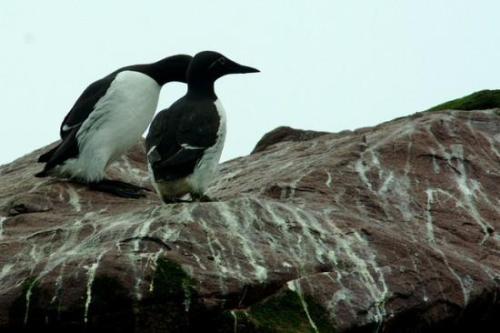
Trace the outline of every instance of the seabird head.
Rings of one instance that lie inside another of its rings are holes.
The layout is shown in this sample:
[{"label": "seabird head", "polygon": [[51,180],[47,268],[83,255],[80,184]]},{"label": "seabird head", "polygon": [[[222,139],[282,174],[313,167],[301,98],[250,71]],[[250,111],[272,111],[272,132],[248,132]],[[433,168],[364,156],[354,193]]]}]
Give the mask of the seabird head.
[{"label": "seabird head", "polygon": [[212,51],[204,51],[196,54],[193,58],[187,70],[187,77],[188,83],[195,81],[202,80],[212,82],[225,75],[230,74],[254,73],[259,72],[259,70],[248,66],[241,65],[231,60],[219,53]]}]

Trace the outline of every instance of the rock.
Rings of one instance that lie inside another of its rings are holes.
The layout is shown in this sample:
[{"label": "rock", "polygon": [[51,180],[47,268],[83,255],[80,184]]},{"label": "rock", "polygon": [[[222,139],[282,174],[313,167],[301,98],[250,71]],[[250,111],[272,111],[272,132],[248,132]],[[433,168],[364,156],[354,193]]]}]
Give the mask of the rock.
[{"label": "rock", "polygon": [[309,131],[295,129],[290,127],[281,126],[264,135],[259,141],[256,145],[252,152],[252,154],[266,150],[270,146],[278,143],[285,142],[291,142],[307,141],[329,133],[325,132]]},{"label": "rock", "polygon": [[[279,144],[265,143],[254,154],[224,163],[209,193],[217,202],[163,205],[153,193],[141,200],[129,200],[89,191],[86,187],[54,179],[32,177],[42,167],[35,162],[42,149],[0,168],[0,332],[52,330],[58,332],[307,332],[465,332],[496,332],[500,310],[500,200],[498,189],[500,181],[500,118],[497,110],[429,112],[388,122],[372,128],[337,134],[304,134],[308,141],[278,138]],[[110,176],[149,187],[142,145],[138,146],[111,167]],[[301,137],[302,132],[295,130],[293,137]]]}]

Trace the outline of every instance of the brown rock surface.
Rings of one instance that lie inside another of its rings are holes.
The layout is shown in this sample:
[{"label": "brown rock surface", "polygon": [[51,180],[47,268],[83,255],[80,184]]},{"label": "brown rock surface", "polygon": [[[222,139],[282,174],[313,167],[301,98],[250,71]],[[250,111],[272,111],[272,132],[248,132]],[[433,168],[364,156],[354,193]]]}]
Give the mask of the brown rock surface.
[{"label": "brown rock surface", "polygon": [[[500,117],[497,110],[424,113],[356,131],[323,135],[304,141],[273,142],[256,153],[224,163],[210,193],[218,202],[162,205],[153,193],[140,200],[128,200],[90,191],[85,187],[58,180],[33,178],[33,174],[41,168],[35,162],[42,149],[0,168],[0,332],[38,331],[45,326],[54,331],[181,332],[443,332],[445,328],[460,331],[497,332],[490,324],[500,325],[500,192]],[[139,184],[148,185],[143,149],[138,147],[111,167],[110,175]]]},{"label": "brown rock surface", "polygon": [[309,130],[304,130],[296,129],[289,127],[285,126],[281,126],[265,134],[258,142],[252,152],[252,154],[266,150],[270,146],[277,143],[284,142],[296,142],[307,141],[318,137],[327,134],[333,134],[333,133],[313,131]]}]

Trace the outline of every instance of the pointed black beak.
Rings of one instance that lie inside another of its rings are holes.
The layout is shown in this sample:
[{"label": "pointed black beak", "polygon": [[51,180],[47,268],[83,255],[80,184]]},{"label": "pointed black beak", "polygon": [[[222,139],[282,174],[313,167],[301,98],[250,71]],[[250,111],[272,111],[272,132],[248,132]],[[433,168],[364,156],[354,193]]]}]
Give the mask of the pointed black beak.
[{"label": "pointed black beak", "polygon": [[224,66],[228,71],[228,73],[233,74],[256,73],[261,72],[257,69],[252,67],[241,65],[228,59],[228,60]]},{"label": "pointed black beak", "polygon": [[261,71],[257,69],[252,67],[240,65],[239,66],[236,73],[257,73]]}]

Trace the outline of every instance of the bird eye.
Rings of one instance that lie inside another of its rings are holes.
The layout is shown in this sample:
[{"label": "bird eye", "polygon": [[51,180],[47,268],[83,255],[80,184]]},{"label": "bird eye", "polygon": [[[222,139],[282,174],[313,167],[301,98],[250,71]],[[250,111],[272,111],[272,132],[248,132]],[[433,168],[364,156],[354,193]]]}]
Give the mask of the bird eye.
[{"label": "bird eye", "polygon": [[222,65],[224,65],[226,63],[226,59],[223,57],[222,57],[218,59],[218,62]]}]

